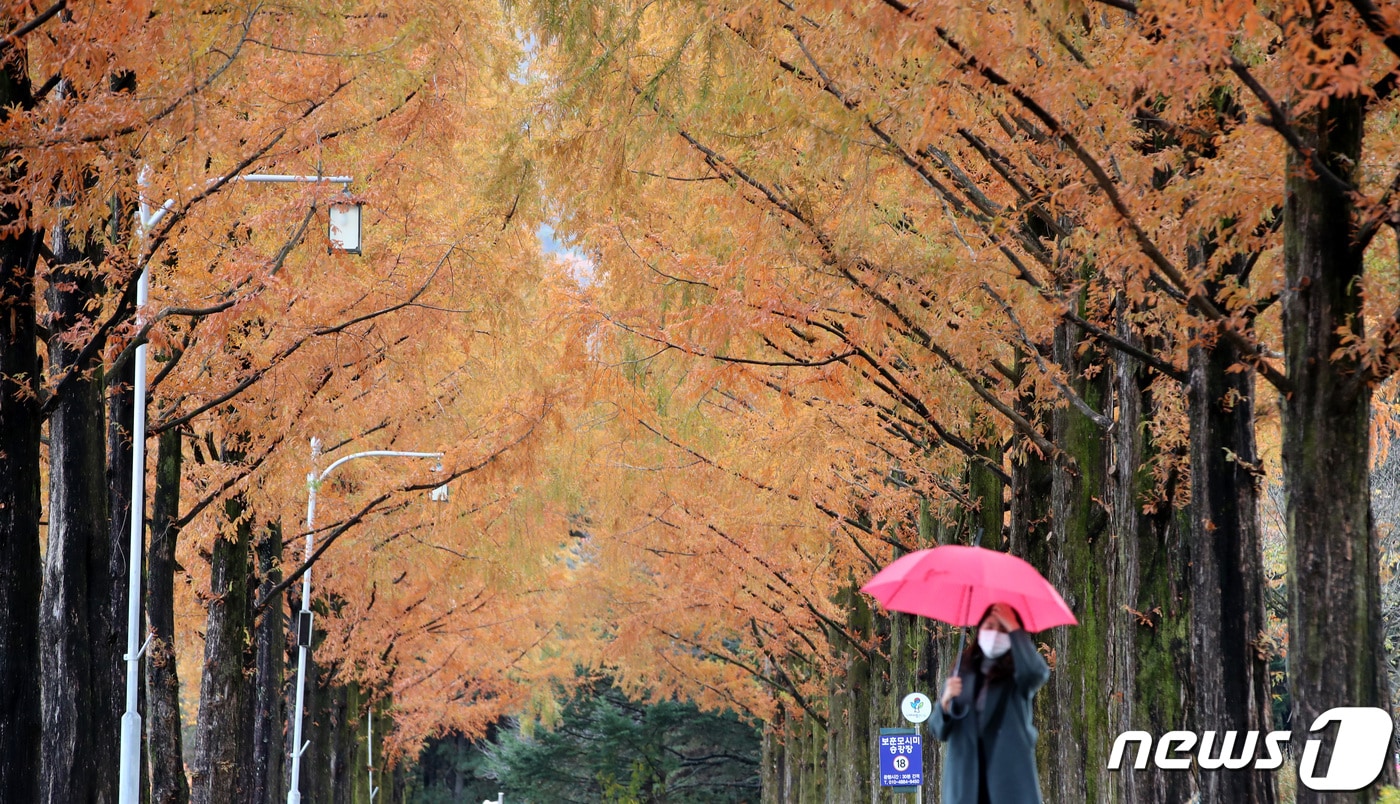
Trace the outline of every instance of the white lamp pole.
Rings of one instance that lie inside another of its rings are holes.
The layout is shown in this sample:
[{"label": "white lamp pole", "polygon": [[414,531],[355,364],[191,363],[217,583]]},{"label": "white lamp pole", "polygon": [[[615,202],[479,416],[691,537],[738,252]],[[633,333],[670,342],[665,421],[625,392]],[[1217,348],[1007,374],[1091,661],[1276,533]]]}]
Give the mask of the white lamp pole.
[{"label": "white lamp pole", "polygon": [[[141,556],[144,545],[144,487],[147,375],[148,347],[143,343],[136,348],[134,358],[132,491],[130,505],[130,517],[127,647],[124,657],[126,664],[126,709],[121,720],[119,767],[119,801],[123,804],[139,802],[139,771],[142,719],[138,711],[138,661],[150,639],[138,648],[140,621]],[[167,214],[174,202],[169,201],[153,214],[142,197],[138,211],[138,242],[143,253],[146,234]],[[139,276],[136,302],[138,325],[144,320],[141,311],[149,299],[149,263],[148,259]],[[143,187],[146,182],[147,171],[143,170],[138,181]]]},{"label": "white lamp pole", "polygon": [[368,781],[369,801],[373,804],[379,790],[374,784],[373,741],[372,721],[373,719],[373,706],[367,708],[367,753]]},{"label": "white lamp pole", "polygon": [[300,786],[301,756],[309,746],[309,741],[303,742],[303,718],[306,683],[306,666],[312,638],[311,581],[310,563],[314,552],[315,512],[318,486],[338,467],[352,460],[369,457],[401,457],[442,459],[444,452],[417,452],[382,450],[363,451],[340,458],[318,474],[314,468],[320,455],[321,443],[319,438],[311,438],[312,470],[307,474],[308,502],[306,519],[305,568],[302,577],[301,607],[298,617],[298,657],[295,711],[292,723],[293,733],[292,764],[287,804],[297,804],[301,801]]},{"label": "white lamp pole", "polygon": [[[119,804],[140,804],[139,774],[142,719],[138,711],[138,677],[139,661],[151,638],[137,646],[140,635],[141,564],[144,547],[144,515],[147,372],[148,346],[142,342],[134,352],[133,415],[133,452],[130,511],[127,647],[124,657],[126,664],[125,712],[122,717],[119,756]],[[137,238],[139,254],[144,260],[138,282],[136,305],[138,323],[142,322],[141,310],[149,301],[149,257],[144,254],[146,236],[175,206],[175,199],[169,199],[153,213],[144,192],[149,176],[149,168],[143,168],[138,178],[139,196]],[[303,176],[252,174],[232,177],[228,181],[285,183],[298,182],[327,182],[348,185],[353,179],[348,176]],[[354,253],[359,253],[358,209],[356,209]]]}]

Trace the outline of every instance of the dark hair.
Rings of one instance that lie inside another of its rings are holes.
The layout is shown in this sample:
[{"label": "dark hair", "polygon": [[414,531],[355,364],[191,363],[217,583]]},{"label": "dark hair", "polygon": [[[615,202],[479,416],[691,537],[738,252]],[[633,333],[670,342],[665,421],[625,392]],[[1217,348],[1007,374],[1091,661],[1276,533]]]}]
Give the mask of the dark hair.
[{"label": "dark hair", "polygon": [[[959,659],[960,675],[974,674],[980,672],[985,658],[975,634]],[[1015,667],[1013,655],[1009,650],[994,661],[986,674],[988,681],[997,681],[1012,677]],[[1024,624],[1015,608],[1008,605],[1018,626],[1024,629]],[[979,626],[987,620],[994,606],[988,606],[978,621]]]}]

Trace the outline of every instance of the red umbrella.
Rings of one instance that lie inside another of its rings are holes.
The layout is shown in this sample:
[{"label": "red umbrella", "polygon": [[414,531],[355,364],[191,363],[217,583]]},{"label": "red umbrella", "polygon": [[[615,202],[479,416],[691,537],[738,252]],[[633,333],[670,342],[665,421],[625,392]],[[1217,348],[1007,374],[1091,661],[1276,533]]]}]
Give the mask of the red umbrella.
[{"label": "red umbrella", "polygon": [[989,605],[1000,602],[1014,607],[1028,632],[1037,632],[1054,626],[1079,624],[1057,591],[1026,561],[1006,553],[979,547],[944,545],[934,548],[915,551],[899,558],[880,571],[860,589],[890,610],[922,615],[958,626],[975,626]]}]

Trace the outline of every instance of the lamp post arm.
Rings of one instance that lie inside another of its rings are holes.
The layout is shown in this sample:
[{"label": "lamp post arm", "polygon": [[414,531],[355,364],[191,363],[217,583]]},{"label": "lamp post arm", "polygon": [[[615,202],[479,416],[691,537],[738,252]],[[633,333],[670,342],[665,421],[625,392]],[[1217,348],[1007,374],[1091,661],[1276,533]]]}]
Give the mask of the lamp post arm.
[{"label": "lamp post arm", "polygon": [[[231,176],[219,176],[206,180],[202,186],[207,187],[220,182],[229,183],[239,182],[248,183],[321,183],[340,184],[348,187],[354,180],[353,176],[343,175],[326,176],[281,174],[236,174]],[[163,212],[159,210],[150,216],[147,225],[148,229],[155,226],[163,216]],[[160,210],[167,212],[174,207],[175,199],[168,199]],[[149,204],[144,197],[139,200],[143,207],[149,209]],[[189,185],[188,190],[198,189],[201,184]],[[146,182],[142,181],[142,187]]]},{"label": "lamp post arm", "polygon": [[[243,174],[227,177],[216,177],[205,181],[205,187],[220,182],[231,183],[235,182],[252,183],[324,183],[340,184],[347,188],[353,181],[353,177],[347,175],[325,176],[278,174]],[[162,221],[166,215],[175,210],[176,198],[167,199],[155,212],[149,212],[149,202],[142,196],[139,201],[140,207],[141,225],[144,233],[150,231]],[[140,183],[144,188],[146,181],[144,170]],[[191,185],[192,189],[199,185]]]},{"label": "lamp post arm", "polygon": [[[133,456],[131,478],[130,510],[127,649],[123,658],[126,664],[125,705],[119,740],[118,804],[139,804],[140,741],[143,722],[138,711],[138,663],[145,647],[138,648],[140,625],[141,560],[144,552],[145,504],[145,443],[147,435],[147,367],[148,345],[143,341],[135,349],[135,380],[133,384]],[[151,254],[145,253],[152,230],[176,209],[176,199],[170,197],[153,212],[146,194],[152,170],[148,164],[138,174],[137,234],[141,264],[137,282],[135,305],[137,324],[143,323],[142,312],[149,300]],[[205,189],[219,181],[265,183],[340,183],[347,189],[353,178],[349,176],[305,176],[274,174],[237,174],[227,177],[217,177],[204,183]],[[308,530],[314,515],[315,478],[309,475],[310,494],[308,516]],[[303,690],[299,685],[297,733],[299,737]],[[299,684],[304,682],[304,647],[299,660]],[[306,611],[310,574],[306,575],[303,607]],[[301,748],[294,755],[294,767],[299,760]],[[243,162],[238,169],[246,168],[249,162]],[[311,535],[306,549],[310,555]],[[67,382],[66,377],[55,393]]]},{"label": "lamp post arm", "polygon": [[437,452],[420,452],[381,450],[370,450],[356,453],[340,458],[332,463],[316,477],[314,482],[318,484],[322,482],[339,466],[353,460],[366,457],[388,457],[443,458],[445,453]]},{"label": "lamp post arm", "polygon": [[308,500],[306,522],[305,562],[303,566],[301,608],[298,617],[298,659],[295,707],[292,723],[293,739],[288,804],[301,804],[300,783],[301,754],[304,750],[303,725],[305,702],[306,672],[313,627],[313,614],[310,607],[311,595],[311,564],[314,559],[315,519],[318,486],[338,467],[353,460],[369,457],[443,458],[444,453],[388,450],[368,450],[345,456],[333,462],[317,474],[313,464],[320,453],[320,440],[312,438],[313,471],[307,473]]},{"label": "lamp post arm", "polygon": [[320,182],[333,183],[338,183],[347,185],[354,181],[352,176],[327,176],[272,174],[243,174],[231,177],[227,180],[231,181],[274,183],[316,183]]}]

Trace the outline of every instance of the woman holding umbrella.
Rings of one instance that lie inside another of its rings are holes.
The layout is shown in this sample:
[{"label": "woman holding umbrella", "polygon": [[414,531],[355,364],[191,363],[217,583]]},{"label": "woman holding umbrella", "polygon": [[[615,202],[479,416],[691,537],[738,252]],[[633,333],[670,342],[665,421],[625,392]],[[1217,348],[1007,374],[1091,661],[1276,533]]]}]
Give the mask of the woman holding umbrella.
[{"label": "woman holding umbrella", "polygon": [[948,679],[939,706],[935,706],[930,723],[937,738],[948,743],[942,780],[943,804],[1042,804],[1034,755],[1037,733],[1031,722],[1031,703],[1035,692],[1048,680],[1049,670],[1027,633],[1078,622],[1058,592],[1027,561],[1005,553],[980,547],[950,544],[908,553],[887,565],[861,588],[888,609],[933,618],[959,627],[978,626],[978,639],[962,654],[954,676]]},{"label": "woman holding umbrella", "polygon": [[978,638],[962,655],[956,674],[947,679],[939,705],[935,707],[930,724],[936,737],[948,744],[942,779],[942,801],[946,804],[1042,804],[1034,751],[1037,733],[1031,722],[1033,694],[1049,679],[1049,668],[1026,633],[1015,609],[1003,602],[988,606],[979,623]]}]

